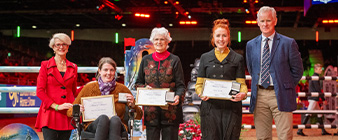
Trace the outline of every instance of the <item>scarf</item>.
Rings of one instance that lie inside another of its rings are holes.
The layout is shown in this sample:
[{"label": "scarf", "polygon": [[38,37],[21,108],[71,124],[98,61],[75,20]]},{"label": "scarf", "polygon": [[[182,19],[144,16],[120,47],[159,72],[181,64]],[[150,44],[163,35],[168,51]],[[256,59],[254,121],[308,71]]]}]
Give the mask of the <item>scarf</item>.
[{"label": "scarf", "polygon": [[160,61],[165,59],[168,58],[168,57],[170,54],[167,50],[161,53],[155,52],[152,54],[153,59],[156,61]]},{"label": "scarf", "polygon": [[103,82],[100,76],[98,80],[99,88],[102,96],[103,95],[109,95],[109,93],[115,89],[116,85],[116,79],[115,77],[112,81],[108,82]]},{"label": "scarf", "polygon": [[166,50],[165,52],[160,53],[156,52],[152,54],[152,57],[154,60],[159,62],[158,67],[158,71],[160,67],[160,62],[165,59],[169,57],[170,53]]}]

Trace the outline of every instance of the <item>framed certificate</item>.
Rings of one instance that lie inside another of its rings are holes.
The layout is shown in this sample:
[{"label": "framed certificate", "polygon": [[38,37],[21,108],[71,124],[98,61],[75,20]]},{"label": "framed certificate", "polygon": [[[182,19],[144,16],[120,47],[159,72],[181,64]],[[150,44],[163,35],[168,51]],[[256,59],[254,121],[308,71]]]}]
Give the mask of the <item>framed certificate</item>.
[{"label": "framed certificate", "polygon": [[101,115],[104,114],[108,116],[109,118],[115,115],[116,115],[114,101],[114,95],[105,95],[101,96],[81,97],[81,103],[84,107],[83,118],[83,122],[86,122],[93,121]]},{"label": "framed certificate", "polygon": [[166,101],[166,93],[171,89],[167,88],[154,88],[150,89],[144,88],[138,88],[137,90],[136,101],[135,105],[152,106],[166,106],[167,102]]},{"label": "framed certificate", "polygon": [[[233,93],[235,92],[231,92],[235,89],[232,88],[238,88],[238,84],[235,82],[230,80],[226,80],[212,79],[205,78],[204,84],[203,85],[201,97],[206,96],[212,99],[223,99],[228,100],[232,99],[232,95],[237,95]],[[232,87],[235,86],[237,87]],[[236,84],[233,84],[234,83]],[[239,86],[240,88],[240,85]]]}]

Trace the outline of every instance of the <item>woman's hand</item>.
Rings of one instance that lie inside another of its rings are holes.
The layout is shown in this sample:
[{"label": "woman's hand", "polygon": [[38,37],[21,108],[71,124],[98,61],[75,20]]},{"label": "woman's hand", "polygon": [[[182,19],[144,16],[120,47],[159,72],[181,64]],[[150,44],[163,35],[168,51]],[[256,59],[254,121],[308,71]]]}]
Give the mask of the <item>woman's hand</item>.
[{"label": "woman's hand", "polygon": [[60,105],[59,105],[57,109],[58,110],[66,110],[74,106],[70,103],[64,103]]},{"label": "woman's hand", "polygon": [[242,93],[239,93],[235,95],[231,96],[234,98],[230,100],[232,101],[235,102],[237,102],[242,100],[246,97],[246,93],[240,92]]},{"label": "woman's hand", "polygon": [[135,101],[133,95],[129,94],[126,95],[128,107],[129,106],[133,108],[135,107]]},{"label": "woman's hand", "polygon": [[201,97],[200,93],[198,96],[204,101],[210,100],[209,99],[209,97],[205,96]]},{"label": "woman's hand", "polygon": [[148,85],[147,84],[145,88],[150,89],[152,89],[152,87]]},{"label": "woman's hand", "polygon": [[174,98],[174,103],[167,103],[170,105],[178,105],[179,104],[179,100],[180,96],[176,95]]},{"label": "woman's hand", "polygon": [[80,108],[80,112],[84,112],[85,110],[84,111],[84,106],[80,104],[79,103]]}]

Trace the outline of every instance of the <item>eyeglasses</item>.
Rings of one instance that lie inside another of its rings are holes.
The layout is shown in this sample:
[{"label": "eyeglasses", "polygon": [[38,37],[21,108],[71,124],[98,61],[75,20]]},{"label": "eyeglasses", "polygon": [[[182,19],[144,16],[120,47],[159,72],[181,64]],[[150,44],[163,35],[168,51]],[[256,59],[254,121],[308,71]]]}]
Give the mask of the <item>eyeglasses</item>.
[{"label": "eyeglasses", "polygon": [[53,46],[57,46],[55,47],[60,48],[61,46],[64,47],[68,47],[70,45],[64,44],[56,44]]}]

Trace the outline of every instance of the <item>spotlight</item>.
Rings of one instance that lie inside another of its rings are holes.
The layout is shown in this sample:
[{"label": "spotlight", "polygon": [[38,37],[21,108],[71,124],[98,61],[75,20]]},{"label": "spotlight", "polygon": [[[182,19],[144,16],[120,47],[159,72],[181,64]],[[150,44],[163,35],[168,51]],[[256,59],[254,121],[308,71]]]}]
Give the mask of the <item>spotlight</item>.
[{"label": "spotlight", "polygon": [[145,14],[135,13],[136,18],[137,17],[141,17],[148,18],[151,16],[149,14]]},{"label": "spotlight", "polygon": [[197,23],[197,21],[180,21],[179,24],[182,25],[196,25]]}]

